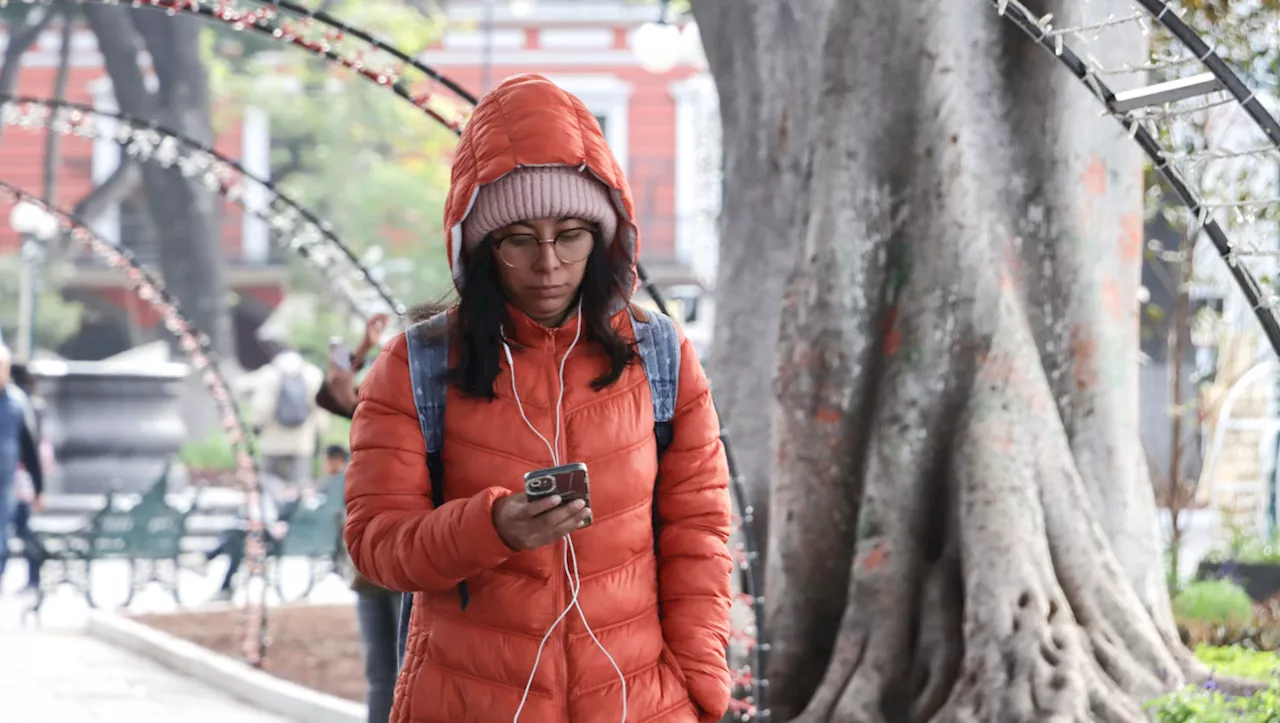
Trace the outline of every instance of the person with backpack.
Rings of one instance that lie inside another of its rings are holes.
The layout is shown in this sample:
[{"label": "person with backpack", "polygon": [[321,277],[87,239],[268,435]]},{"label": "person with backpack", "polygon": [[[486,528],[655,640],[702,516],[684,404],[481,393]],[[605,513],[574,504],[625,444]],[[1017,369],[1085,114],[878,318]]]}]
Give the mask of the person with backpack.
[{"label": "person with backpack", "polygon": [[295,487],[311,478],[311,469],[319,438],[327,428],[329,418],[316,404],[315,398],[324,380],[324,373],[293,349],[282,348],[261,373],[251,401],[251,420],[258,431],[258,450],[261,455],[264,472],[276,476]]},{"label": "person with backpack", "polygon": [[[580,100],[541,76],[521,74],[505,81],[477,105],[456,149],[445,213],[446,245],[460,301],[444,314],[413,325],[386,345],[361,383],[351,434],[345,536],[354,566],[374,584],[413,594],[405,654],[392,715],[396,723],[524,721],[528,723],[683,723],[720,721],[730,703],[731,683],[725,655],[730,628],[731,581],[729,475],[708,383],[691,344],[668,317],[633,304],[639,239],[630,189],[593,116]],[[561,465],[585,465],[588,498],[529,497],[544,480]]]}]

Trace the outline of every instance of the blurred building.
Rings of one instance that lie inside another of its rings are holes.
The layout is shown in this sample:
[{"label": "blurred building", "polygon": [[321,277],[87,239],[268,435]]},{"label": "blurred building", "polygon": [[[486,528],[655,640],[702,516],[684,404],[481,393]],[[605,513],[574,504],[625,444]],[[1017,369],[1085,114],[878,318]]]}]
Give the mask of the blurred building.
[{"label": "blurred building", "polygon": [[[697,308],[698,327],[710,324],[710,304],[695,299],[714,283],[720,191],[719,125],[715,91],[694,34],[671,35],[670,57],[654,59],[654,47],[638,54],[635,39],[642,26],[658,19],[659,5],[621,0],[451,0],[446,7],[442,38],[420,58],[479,95],[510,74],[540,72],[582,98],[592,110],[632,183],[642,235],[642,258],[653,279]],[[60,350],[73,358],[101,358],[163,335],[147,305],[130,292],[118,275],[86,255],[79,257],[65,289],[66,296],[87,302],[90,310],[83,330]],[[253,346],[254,331],[282,301],[288,272],[264,222],[224,202],[220,221],[231,286],[241,300],[234,316],[240,346]],[[121,149],[113,140],[63,137],[55,200],[63,208],[73,208],[118,169]],[[66,99],[114,111],[112,88],[92,31],[79,28],[73,35]],[[140,188],[98,217],[93,225],[103,237],[126,248],[145,262],[155,263],[162,242],[145,224],[145,201]],[[215,146],[259,175],[269,176],[271,133],[265,116],[249,107],[225,127]],[[38,193],[43,185],[44,133],[8,127],[0,129],[0,164],[6,180]],[[25,55],[15,94],[47,97],[53,87],[59,60],[59,28],[55,22]],[[19,241],[6,224],[0,224],[0,252],[16,252]],[[241,358],[251,368],[260,360]]]},{"label": "blurred building", "polygon": [[[64,290],[66,296],[86,303],[86,313],[81,333],[67,341],[59,351],[75,359],[99,359],[165,335],[146,303],[133,294],[118,273],[106,267],[86,253],[78,254]],[[228,282],[242,300],[234,315],[238,339],[252,338],[252,330],[282,298],[287,276],[280,254],[271,247],[266,223],[243,213],[235,204],[223,203],[220,220],[228,268]],[[56,170],[55,203],[71,210],[119,168],[121,147],[111,139],[90,139],[70,134],[61,137],[60,164]],[[82,27],[73,31],[65,100],[116,111],[114,94],[92,31]],[[161,242],[144,222],[145,197],[140,187],[118,203],[113,203],[92,225],[102,237],[129,250],[145,263],[156,265]],[[44,187],[45,132],[7,126],[0,129],[0,165],[4,179],[38,195]],[[248,110],[233,121],[216,140],[216,150],[239,160],[255,172],[265,172],[269,163],[269,130],[262,114]],[[60,28],[56,19],[23,57],[14,94],[50,98],[59,64]],[[0,253],[16,253],[20,241],[7,223],[0,223]],[[0,202],[0,219],[8,218],[9,206]]]}]

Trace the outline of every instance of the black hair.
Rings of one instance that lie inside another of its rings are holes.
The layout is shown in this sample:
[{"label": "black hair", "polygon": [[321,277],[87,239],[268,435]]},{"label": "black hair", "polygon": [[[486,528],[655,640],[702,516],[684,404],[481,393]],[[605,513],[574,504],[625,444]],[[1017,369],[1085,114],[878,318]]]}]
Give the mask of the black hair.
[{"label": "black hair", "polygon": [[[464,275],[453,331],[457,352],[456,366],[450,370],[449,380],[467,396],[495,399],[494,383],[499,373],[502,355],[502,325],[510,325],[506,296],[501,285],[492,235],[486,237],[473,253],[464,255]],[[594,246],[586,261],[585,273],[578,293],[582,304],[583,338],[603,351],[609,362],[608,370],[592,381],[592,388],[599,392],[617,382],[627,366],[636,359],[635,345],[613,329],[611,307],[615,299],[622,295],[623,276],[608,259],[608,251],[599,228],[592,228]]]},{"label": "black hair", "polygon": [[440,313],[446,312],[450,305],[446,301],[440,300],[438,301],[429,301],[420,303],[408,308],[404,315],[407,319],[408,323],[412,324],[424,321]]},{"label": "black hair", "polygon": [[325,454],[325,458],[339,458],[345,461],[349,458],[349,454],[346,448],[339,444],[331,444],[326,447]]}]

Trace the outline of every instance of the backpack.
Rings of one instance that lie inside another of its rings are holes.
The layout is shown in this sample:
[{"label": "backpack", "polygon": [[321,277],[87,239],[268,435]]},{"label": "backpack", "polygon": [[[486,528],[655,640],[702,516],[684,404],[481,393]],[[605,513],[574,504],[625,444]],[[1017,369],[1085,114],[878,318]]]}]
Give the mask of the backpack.
[{"label": "backpack", "polygon": [[[444,419],[449,359],[447,313],[441,313],[405,329],[414,401],[424,439],[431,486],[433,510],[444,504],[444,467],[442,458]],[[657,311],[645,310],[638,315],[634,306],[628,309],[637,342],[637,352],[649,382],[655,422],[654,429],[659,461],[672,440],[672,423],[677,397],[681,358],[680,338],[673,320]],[[398,624],[398,664],[403,665],[413,594],[403,593]],[[464,611],[469,602],[469,594],[465,580],[458,585],[461,606]],[[656,503],[653,507],[655,529],[658,523]]]},{"label": "backpack", "polygon": [[311,396],[308,392],[308,386],[304,377],[301,373],[282,373],[276,403],[274,418],[277,423],[282,427],[291,429],[301,427],[309,419],[311,412]]}]

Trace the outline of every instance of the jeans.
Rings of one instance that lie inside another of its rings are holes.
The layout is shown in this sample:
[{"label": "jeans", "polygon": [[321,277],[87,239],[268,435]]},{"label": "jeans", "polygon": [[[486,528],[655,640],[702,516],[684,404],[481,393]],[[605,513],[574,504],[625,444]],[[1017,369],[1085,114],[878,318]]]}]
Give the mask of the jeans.
[{"label": "jeans", "polygon": [[[245,555],[245,548],[248,532],[243,529],[234,528],[224,532],[219,538],[219,543],[215,548],[205,554],[206,559],[211,561],[219,555],[226,554],[229,562],[227,571],[221,585],[221,590],[231,590],[235,576],[243,562]],[[269,534],[266,539],[268,554],[272,554],[280,542]]]},{"label": "jeans", "polygon": [[0,480],[0,579],[2,579],[10,553],[9,545],[10,541],[10,525],[14,517],[16,503],[12,472],[7,479]]},{"label": "jeans", "polygon": [[397,659],[397,623],[400,594],[382,589],[360,591],[357,602],[357,614],[365,651],[365,672],[368,685],[367,708],[367,723],[387,723],[391,712],[398,670]]}]

